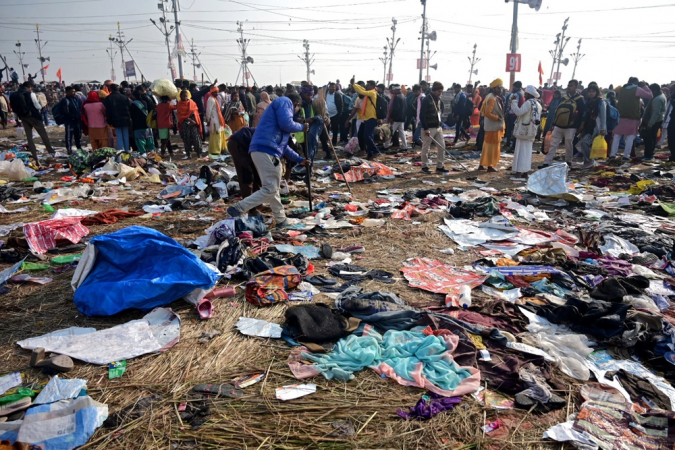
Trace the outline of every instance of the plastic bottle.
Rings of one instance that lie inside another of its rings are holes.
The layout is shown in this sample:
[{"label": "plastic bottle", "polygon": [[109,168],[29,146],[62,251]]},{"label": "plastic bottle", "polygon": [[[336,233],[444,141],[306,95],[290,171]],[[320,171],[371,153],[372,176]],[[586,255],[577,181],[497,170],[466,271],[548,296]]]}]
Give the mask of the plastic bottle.
[{"label": "plastic bottle", "polygon": [[468,308],[472,305],[471,289],[469,286],[465,285],[460,287],[460,291],[459,304],[464,308]]}]

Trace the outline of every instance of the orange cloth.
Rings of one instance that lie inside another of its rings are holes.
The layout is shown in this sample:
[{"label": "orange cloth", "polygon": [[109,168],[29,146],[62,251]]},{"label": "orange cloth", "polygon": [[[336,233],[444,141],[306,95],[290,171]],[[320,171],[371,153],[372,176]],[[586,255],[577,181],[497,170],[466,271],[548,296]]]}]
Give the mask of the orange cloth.
[{"label": "orange cloth", "polygon": [[189,118],[193,115],[200,132],[200,136],[203,133],[201,121],[199,114],[198,108],[195,102],[189,99],[185,101],[179,101],[177,104],[177,109],[178,125],[179,130],[185,120]]}]

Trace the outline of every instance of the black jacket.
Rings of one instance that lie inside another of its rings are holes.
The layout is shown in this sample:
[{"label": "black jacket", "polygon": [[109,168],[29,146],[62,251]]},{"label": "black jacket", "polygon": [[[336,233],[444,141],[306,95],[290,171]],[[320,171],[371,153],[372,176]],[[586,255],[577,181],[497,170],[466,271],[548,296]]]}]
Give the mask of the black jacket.
[{"label": "black jacket", "polygon": [[391,106],[390,120],[393,122],[405,122],[406,116],[406,102],[405,97],[401,94],[397,94],[392,100],[393,104]]},{"label": "black jacket", "polygon": [[334,94],[334,99],[337,110],[337,115],[333,117],[338,117],[338,118],[342,117],[342,115],[344,111],[344,103],[343,94],[340,92],[336,90]]},{"label": "black jacket", "polygon": [[249,127],[243,127],[238,131],[231,135],[230,139],[237,142],[242,150],[248,152],[249,150],[253,135],[255,131],[255,128]]},{"label": "black jacket", "polygon": [[191,99],[196,103],[198,108],[198,112],[203,115],[205,112],[205,106],[203,101],[203,97],[210,91],[210,86],[204,86],[202,89],[198,90],[197,89],[190,91]]},{"label": "black jacket", "polygon": [[131,100],[121,92],[117,91],[112,93],[103,100],[104,105],[106,109],[106,116],[108,124],[116,128],[123,127],[129,127],[131,120],[130,112]]},{"label": "black jacket", "polygon": [[[440,127],[441,122],[436,108],[432,102],[433,96],[430,94],[423,99],[421,104],[420,119],[420,123],[423,130],[427,130],[431,128],[436,128]],[[439,111],[441,116],[444,110],[444,105],[443,101],[439,99],[440,106]]]},{"label": "black jacket", "polygon": [[130,107],[130,113],[132,125],[132,130],[142,130],[148,128],[147,123],[147,114],[151,111],[148,107],[148,102],[142,98],[138,100],[145,108],[145,112],[141,110],[133,101]]},{"label": "black jacket", "polygon": [[18,90],[10,95],[10,105],[13,111],[20,117],[31,116],[36,119],[41,120],[41,114],[35,107],[31,98],[31,92],[26,88],[22,87]]}]

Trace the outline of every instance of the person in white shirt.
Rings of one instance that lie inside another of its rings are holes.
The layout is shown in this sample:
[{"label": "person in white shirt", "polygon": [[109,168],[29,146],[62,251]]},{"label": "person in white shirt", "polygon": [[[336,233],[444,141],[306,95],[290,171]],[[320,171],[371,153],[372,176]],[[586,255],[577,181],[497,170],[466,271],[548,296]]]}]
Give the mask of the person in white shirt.
[{"label": "person in white shirt", "polygon": [[337,91],[336,83],[330,82],[326,96],[326,111],[330,120],[330,128],[332,135],[332,144],[333,146],[337,145],[340,126],[340,121],[343,111],[344,103],[341,92]]}]

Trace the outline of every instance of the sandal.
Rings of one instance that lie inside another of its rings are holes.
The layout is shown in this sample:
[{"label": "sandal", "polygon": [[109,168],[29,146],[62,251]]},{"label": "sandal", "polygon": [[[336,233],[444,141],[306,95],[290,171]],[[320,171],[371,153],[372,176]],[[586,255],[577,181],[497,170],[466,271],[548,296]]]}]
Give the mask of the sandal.
[{"label": "sandal", "polygon": [[322,275],[318,275],[314,276],[306,277],[305,280],[306,281],[313,285],[318,286],[331,286],[335,285],[339,282],[338,281],[333,279],[328,278]]},{"label": "sandal", "polygon": [[237,389],[233,386],[229,384],[199,384],[192,388],[194,392],[202,393],[211,395],[215,395],[217,397],[239,398],[243,397],[243,392],[239,389]]},{"label": "sandal", "polygon": [[44,373],[48,374],[52,374],[70,372],[74,367],[73,361],[69,356],[63,355],[58,355],[46,358],[44,348],[37,348],[32,351],[30,362],[30,367],[42,368]]}]

